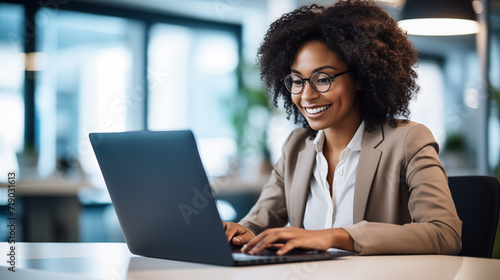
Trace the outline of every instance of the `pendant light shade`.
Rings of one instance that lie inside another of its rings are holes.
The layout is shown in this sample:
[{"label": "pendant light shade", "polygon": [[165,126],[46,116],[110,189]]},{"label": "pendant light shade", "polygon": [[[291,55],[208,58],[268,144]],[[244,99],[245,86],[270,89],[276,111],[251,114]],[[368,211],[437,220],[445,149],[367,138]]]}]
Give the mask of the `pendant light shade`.
[{"label": "pendant light shade", "polygon": [[462,35],[479,33],[479,24],[476,19],[476,14],[473,8],[472,2],[468,0],[408,0],[407,1],[402,12],[402,17],[399,23],[400,27],[412,35],[439,36]]}]

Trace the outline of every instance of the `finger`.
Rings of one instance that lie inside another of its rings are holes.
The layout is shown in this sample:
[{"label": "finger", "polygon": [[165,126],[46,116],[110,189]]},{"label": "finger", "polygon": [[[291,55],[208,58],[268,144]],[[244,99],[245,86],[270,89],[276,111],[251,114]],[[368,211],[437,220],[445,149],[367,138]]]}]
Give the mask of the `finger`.
[{"label": "finger", "polygon": [[270,245],[276,243],[289,241],[287,240],[291,238],[294,237],[285,231],[281,230],[279,231],[274,231],[270,233],[265,236],[251,248],[247,249],[250,254],[257,254],[268,247]]},{"label": "finger", "polygon": [[232,238],[232,243],[235,245],[242,245],[247,243],[255,236],[252,232],[248,231],[247,232],[241,235],[237,235]]},{"label": "finger", "polygon": [[224,221],[222,221],[223,228],[226,229],[227,227],[227,223]]},{"label": "finger", "polygon": [[[258,235],[254,237],[242,248],[242,252],[244,253],[248,253],[251,250],[258,244],[260,243],[266,238],[270,235],[273,235],[281,231],[282,231],[286,230],[282,228],[278,229],[270,229],[266,230]],[[272,242],[268,244],[271,244],[276,242]]]},{"label": "finger", "polygon": [[226,225],[225,232],[228,244],[230,241],[231,243],[231,241],[236,234],[237,236],[237,228],[231,223],[227,223]]},{"label": "finger", "polygon": [[245,244],[251,240],[255,235],[253,232],[241,225],[236,223],[230,222],[228,222],[226,227],[226,231],[225,231],[228,242],[228,243],[231,242],[235,245],[241,245]]},{"label": "finger", "polygon": [[267,230],[263,232],[254,237],[242,247],[242,251],[243,253],[247,253],[252,249],[253,249],[255,245],[259,243],[268,233],[269,235],[269,230]]},{"label": "finger", "polygon": [[295,239],[287,242],[276,252],[278,256],[279,255],[283,255],[287,253],[292,250],[300,247],[296,240]]}]

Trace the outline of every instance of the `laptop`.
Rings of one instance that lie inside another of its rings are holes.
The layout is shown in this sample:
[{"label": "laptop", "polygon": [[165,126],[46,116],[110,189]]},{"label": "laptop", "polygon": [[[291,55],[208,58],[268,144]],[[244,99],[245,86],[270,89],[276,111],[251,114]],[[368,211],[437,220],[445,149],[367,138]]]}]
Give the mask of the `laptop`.
[{"label": "laptop", "polygon": [[266,251],[259,255],[244,254],[228,244],[217,207],[215,198],[201,160],[193,133],[189,130],[181,131],[140,131],[109,133],[90,133],[89,137],[102,173],[128,247],[133,254],[157,258],[232,266],[333,259],[353,253],[341,250],[317,251],[295,250],[283,256],[278,256],[272,251]]}]

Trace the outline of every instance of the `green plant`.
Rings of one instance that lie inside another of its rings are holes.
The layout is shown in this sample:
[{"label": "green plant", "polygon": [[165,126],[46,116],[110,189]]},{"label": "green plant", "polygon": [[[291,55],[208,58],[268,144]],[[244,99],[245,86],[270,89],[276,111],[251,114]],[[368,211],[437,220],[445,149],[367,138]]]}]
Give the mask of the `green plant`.
[{"label": "green plant", "polygon": [[258,70],[254,67],[247,66],[242,63],[239,70],[244,79],[241,80],[238,92],[233,102],[232,110],[232,123],[236,133],[236,140],[238,147],[239,154],[244,154],[248,152],[256,151],[265,158],[269,158],[269,151],[267,145],[267,129],[272,111],[270,102],[266,91],[262,86],[259,77]]},{"label": "green plant", "polygon": [[[500,89],[498,89],[490,85],[489,90],[491,103],[491,107],[494,109],[490,111],[496,111],[498,120],[500,121]],[[497,178],[500,178],[500,160],[499,160],[494,168],[494,176],[495,174]],[[498,250],[500,256],[500,244]]]},{"label": "green plant", "polygon": [[[500,89],[490,86],[489,89],[490,96],[491,102],[491,106],[495,108],[497,113],[497,117],[499,121],[500,119]],[[495,258],[500,259],[500,222],[499,224],[499,230],[497,230],[494,247],[492,257]],[[494,171],[494,175],[499,179],[500,179],[500,159],[499,161],[495,167]]]},{"label": "green plant", "polygon": [[447,152],[465,152],[467,145],[467,143],[466,138],[464,134],[459,132],[454,132],[447,135],[444,145],[444,150]]}]

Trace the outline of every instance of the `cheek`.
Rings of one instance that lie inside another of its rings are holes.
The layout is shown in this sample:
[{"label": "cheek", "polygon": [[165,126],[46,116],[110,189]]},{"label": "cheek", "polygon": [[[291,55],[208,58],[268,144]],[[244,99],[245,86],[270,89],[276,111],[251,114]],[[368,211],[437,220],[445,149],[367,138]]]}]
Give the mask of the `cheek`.
[{"label": "cheek", "polygon": [[299,107],[300,103],[300,95],[292,95],[291,98],[294,104],[298,107]]},{"label": "cheek", "polygon": [[333,98],[337,100],[337,102],[342,103],[354,103],[356,99],[357,92],[354,87],[348,86],[340,86],[340,87],[336,89],[337,95],[333,95]]}]

